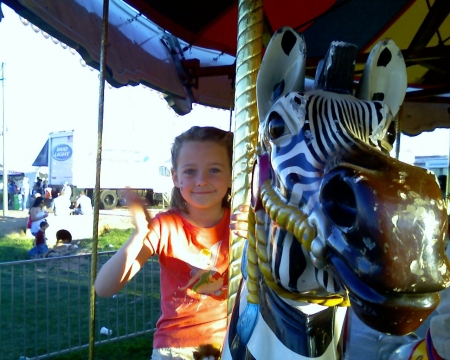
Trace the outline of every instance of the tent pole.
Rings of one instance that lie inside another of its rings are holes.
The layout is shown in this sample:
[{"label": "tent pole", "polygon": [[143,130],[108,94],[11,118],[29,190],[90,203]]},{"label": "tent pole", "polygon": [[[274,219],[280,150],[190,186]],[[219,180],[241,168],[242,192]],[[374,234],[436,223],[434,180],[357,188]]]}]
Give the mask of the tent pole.
[{"label": "tent pole", "polygon": [[100,180],[102,153],[102,141],[103,127],[104,105],[105,76],[106,68],[106,54],[108,38],[109,4],[109,0],[103,0],[103,15],[101,41],[100,71],[99,82],[98,117],[97,157],[96,160],[96,177],[94,195],[94,208],[93,231],[93,242],[92,251],[91,272],[90,295],[90,313],[89,336],[89,360],[94,360],[95,332],[95,302],[96,298],[94,285],[97,273],[98,247],[98,233],[99,215],[100,193]]},{"label": "tent pole", "polygon": [[7,187],[8,181],[8,171],[6,165],[6,135],[5,116],[4,88],[4,84],[5,80],[4,75],[4,63],[2,63],[1,68],[2,74],[1,72],[2,90],[2,121],[3,149],[3,216],[8,216],[8,185]]},{"label": "tent pole", "polygon": [[[251,179],[250,179],[258,134],[258,119],[256,99],[256,78],[261,62],[263,22],[263,0],[239,0],[238,9],[238,29],[236,63],[234,141],[232,187],[232,212],[236,211],[241,204],[249,204],[249,200]],[[231,234],[230,243],[228,294],[228,312],[229,318],[232,311],[241,277],[240,264],[245,239]]]}]

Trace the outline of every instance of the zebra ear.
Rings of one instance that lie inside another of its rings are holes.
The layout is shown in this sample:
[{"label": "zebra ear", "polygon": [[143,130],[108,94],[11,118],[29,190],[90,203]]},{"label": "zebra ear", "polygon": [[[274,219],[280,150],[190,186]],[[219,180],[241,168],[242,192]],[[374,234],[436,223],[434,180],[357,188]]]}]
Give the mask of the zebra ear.
[{"label": "zebra ear", "polygon": [[400,50],[393,40],[389,39],[384,39],[377,43],[373,48],[369,55],[357,90],[355,96],[362,100],[382,101],[386,103],[391,110],[393,116],[396,115],[405,97],[407,85],[407,80],[406,67],[403,56]]},{"label": "zebra ear", "polygon": [[288,93],[293,91],[300,92],[304,92],[306,49],[306,45],[303,36],[299,34],[290,27],[283,27],[273,35],[266,49],[257,78],[256,87],[259,121],[263,121],[276,100]]}]

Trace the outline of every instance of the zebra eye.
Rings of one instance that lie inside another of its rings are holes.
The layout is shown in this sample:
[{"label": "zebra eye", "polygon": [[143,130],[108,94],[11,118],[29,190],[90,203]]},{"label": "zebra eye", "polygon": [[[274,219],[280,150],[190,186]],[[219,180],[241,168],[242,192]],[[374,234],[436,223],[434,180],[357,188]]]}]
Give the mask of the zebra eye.
[{"label": "zebra eye", "polygon": [[395,121],[392,121],[388,128],[386,135],[386,140],[389,144],[393,145],[396,139],[396,134]]},{"label": "zebra eye", "polygon": [[380,145],[382,151],[388,153],[392,150],[394,142],[395,142],[396,138],[396,132],[395,123],[396,122],[392,121],[387,130],[384,138],[379,141],[379,145]]},{"label": "zebra eye", "polygon": [[286,134],[290,132],[285,122],[280,115],[276,113],[272,113],[269,118],[268,125],[268,134],[270,139],[273,140],[277,139]]}]

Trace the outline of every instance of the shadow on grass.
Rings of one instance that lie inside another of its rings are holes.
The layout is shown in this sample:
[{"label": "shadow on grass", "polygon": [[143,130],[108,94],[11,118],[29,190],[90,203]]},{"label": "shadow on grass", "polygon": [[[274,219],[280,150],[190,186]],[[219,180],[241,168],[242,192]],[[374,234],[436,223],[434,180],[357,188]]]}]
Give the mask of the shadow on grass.
[{"label": "shadow on grass", "polygon": [[26,229],[27,222],[27,218],[8,217],[0,216],[0,237],[14,234],[21,235],[25,235],[27,228]]},{"label": "shadow on grass", "polygon": [[[137,359],[150,359],[152,351],[153,334],[146,334],[131,338],[113,342],[97,345],[94,350],[94,358],[97,360],[126,359],[130,360]],[[89,351],[86,347],[86,349],[52,357],[55,360],[85,360],[89,358]]]},{"label": "shadow on grass", "polygon": [[17,237],[17,238],[0,239],[0,263],[20,261],[24,260],[28,260],[29,256],[28,257],[28,252],[32,247],[33,241],[32,239],[22,238]]}]

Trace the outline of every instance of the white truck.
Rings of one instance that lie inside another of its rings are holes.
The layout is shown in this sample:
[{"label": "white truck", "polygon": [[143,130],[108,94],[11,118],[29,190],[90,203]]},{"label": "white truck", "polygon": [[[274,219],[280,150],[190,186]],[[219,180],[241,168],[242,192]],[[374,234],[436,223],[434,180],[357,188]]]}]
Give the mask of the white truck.
[{"label": "white truck", "polygon": [[[170,200],[170,195],[173,185],[170,174],[170,160],[162,161],[163,157],[168,156],[157,149],[150,149],[149,144],[134,144],[131,138],[129,143],[113,141],[109,144],[103,143],[100,179],[100,209],[113,209],[118,205],[125,205],[125,199],[122,195],[125,188],[131,189],[147,200],[148,205],[167,204]],[[88,138],[84,133],[76,134],[74,130],[49,133],[48,146],[48,186],[52,188],[53,196],[57,196],[57,192],[61,190],[66,181],[73,189],[72,202],[82,189],[93,200],[96,175],[97,137]]]}]

